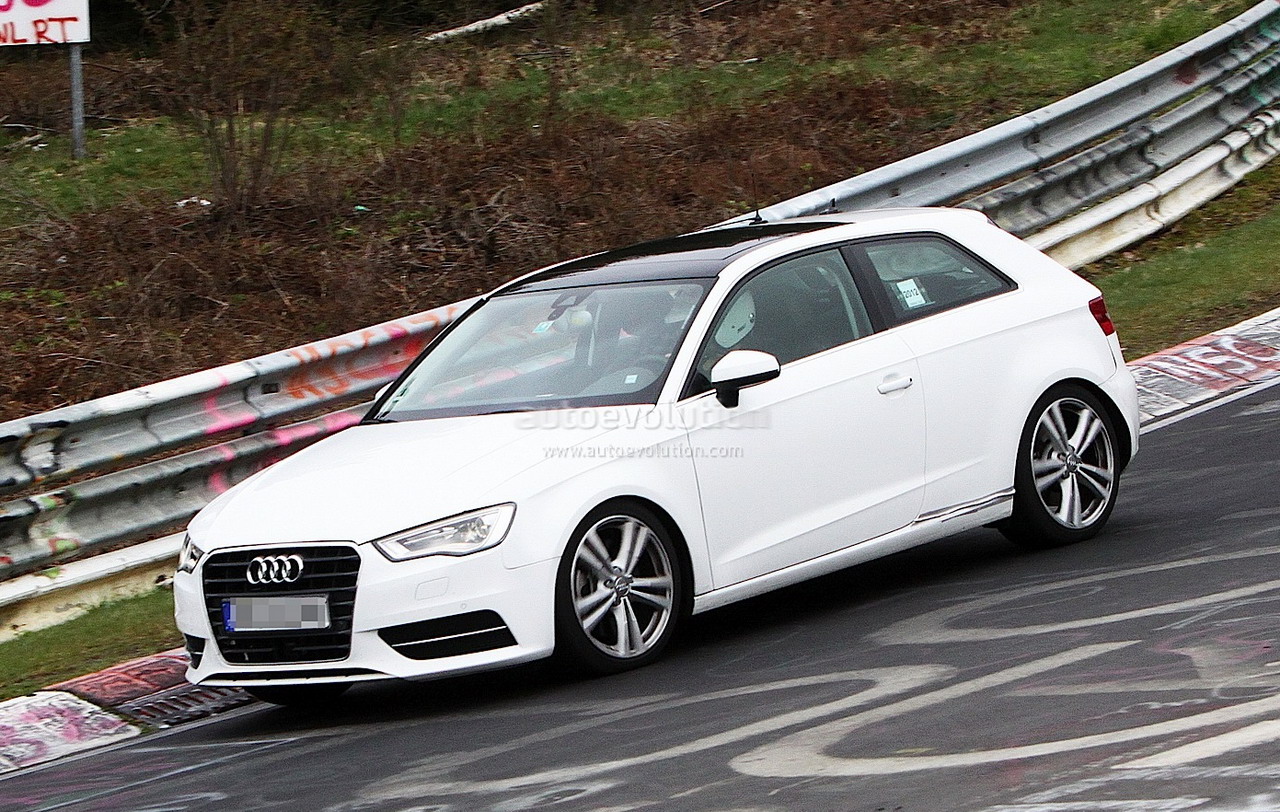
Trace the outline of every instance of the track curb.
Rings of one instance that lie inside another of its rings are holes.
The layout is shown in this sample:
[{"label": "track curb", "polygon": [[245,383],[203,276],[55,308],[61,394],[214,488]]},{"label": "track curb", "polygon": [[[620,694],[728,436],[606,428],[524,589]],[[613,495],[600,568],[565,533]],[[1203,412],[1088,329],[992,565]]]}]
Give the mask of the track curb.
[{"label": "track curb", "polygon": [[1259,316],[1128,363],[1137,383],[1143,427],[1160,422],[1227,396],[1246,387],[1280,376],[1280,307]]}]

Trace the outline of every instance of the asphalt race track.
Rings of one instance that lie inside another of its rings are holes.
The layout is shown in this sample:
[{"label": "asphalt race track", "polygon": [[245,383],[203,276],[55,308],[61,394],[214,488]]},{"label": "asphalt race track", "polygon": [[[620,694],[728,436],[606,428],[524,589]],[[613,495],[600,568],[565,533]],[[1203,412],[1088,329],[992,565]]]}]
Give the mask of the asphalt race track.
[{"label": "asphalt race track", "polygon": [[424,810],[487,809],[837,810],[1232,811],[1280,810],[1280,387],[1266,389],[1147,434],[1107,533],[1091,543],[1048,552],[1020,553],[993,531],[974,532],[696,618],[674,650],[657,666],[617,677],[580,682],[539,666],[444,682],[363,686],[323,717],[260,705],[0,779],[0,810]]}]

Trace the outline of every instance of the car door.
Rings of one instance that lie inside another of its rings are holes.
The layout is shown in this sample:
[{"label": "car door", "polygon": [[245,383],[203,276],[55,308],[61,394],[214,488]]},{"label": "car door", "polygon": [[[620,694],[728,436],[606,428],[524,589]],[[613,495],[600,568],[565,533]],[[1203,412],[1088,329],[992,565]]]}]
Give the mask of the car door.
[{"label": "car door", "polygon": [[845,248],[847,255],[866,280],[893,331],[910,347],[919,362],[926,408],[926,465],[929,475],[923,513],[940,515],[973,507],[1006,495],[1012,483],[1012,466],[1027,399],[1034,400],[1038,392],[1019,391],[1027,385],[1013,371],[1026,366],[1020,359],[1039,353],[1046,344],[1037,330],[1053,331],[1053,325],[1029,325],[1028,303],[1013,295],[1017,286],[993,266],[954,241],[935,234],[915,234],[859,242]]},{"label": "car door", "polygon": [[[924,469],[923,403],[915,360],[905,343],[892,334],[876,334],[841,253],[831,248],[770,265],[740,283],[715,318],[704,339],[691,383],[678,407],[689,432],[715,586],[730,585],[857,544],[911,523],[920,510]],[[779,358],[781,373],[776,379],[741,390],[739,406],[726,409],[709,390],[710,367],[735,348],[765,351]]]}]

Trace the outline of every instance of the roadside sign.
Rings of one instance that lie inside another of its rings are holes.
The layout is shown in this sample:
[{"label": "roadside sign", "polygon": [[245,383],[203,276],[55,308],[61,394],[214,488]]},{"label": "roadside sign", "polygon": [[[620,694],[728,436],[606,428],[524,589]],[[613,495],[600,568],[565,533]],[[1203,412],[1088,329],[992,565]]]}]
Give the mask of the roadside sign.
[{"label": "roadside sign", "polygon": [[81,43],[90,41],[90,33],[88,0],[0,0],[0,46]]}]

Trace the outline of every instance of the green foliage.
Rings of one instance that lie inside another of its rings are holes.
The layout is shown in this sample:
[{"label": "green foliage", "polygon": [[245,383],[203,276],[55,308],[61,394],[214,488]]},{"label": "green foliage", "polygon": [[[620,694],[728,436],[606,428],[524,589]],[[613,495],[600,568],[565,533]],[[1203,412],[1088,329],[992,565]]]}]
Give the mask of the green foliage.
[{"label": "green foliage", "polygon": [[56,626],[23,634],[12,640],[0,643],[0,700],[11,698],[128,660],[179,646],[182,638],[174,626],[172,590],[157,589],[141,596],[106,604],[91,610],[86,614]]},{"label": "green foliage", "polygon": [[91,159],[80,163],[71,158],[70,141],[66,136],[52,136],[45,140],[43,150],[20,149],[7,163],[0,163],[0,229],[13,228],[47,218],[61,220],[138,195],[146,195],[170,203],[209,191],[200,141],[165,119],[109,129],[92,130],[87,134]]},{"label": "green foliage", "polygon": [[1241,185],[1174,225],[1169,231],[1119,255],[1083,269],[1087,276],[1103,290],[1129,359],[1137,358],[1280,306],[1280,283],[1274,246],[1280,243],[1280,164],[1271,164],[1250,174]]}]

